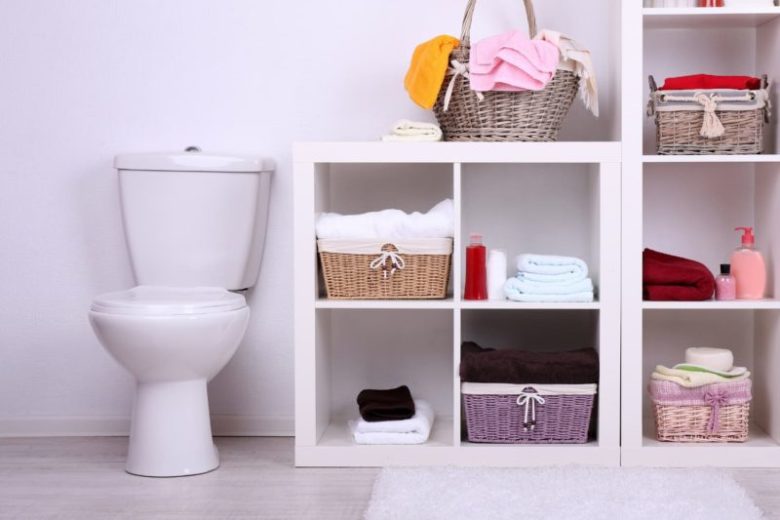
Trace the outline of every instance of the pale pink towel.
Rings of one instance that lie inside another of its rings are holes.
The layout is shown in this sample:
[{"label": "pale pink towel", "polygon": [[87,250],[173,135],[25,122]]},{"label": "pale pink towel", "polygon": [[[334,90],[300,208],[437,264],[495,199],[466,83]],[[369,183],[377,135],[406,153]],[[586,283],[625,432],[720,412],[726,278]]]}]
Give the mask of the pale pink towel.
[{"label": "pale pink towel", "polygon": [[542,90],[554,76],[559,60],[560,55],[558,47],[551,42],[540,40],[531,40],[520,31],[511,31],[506,33],[481,40],[472,46],[470,56],[470,83],[472,90],[482,92],[494,90],[507,91]]}]

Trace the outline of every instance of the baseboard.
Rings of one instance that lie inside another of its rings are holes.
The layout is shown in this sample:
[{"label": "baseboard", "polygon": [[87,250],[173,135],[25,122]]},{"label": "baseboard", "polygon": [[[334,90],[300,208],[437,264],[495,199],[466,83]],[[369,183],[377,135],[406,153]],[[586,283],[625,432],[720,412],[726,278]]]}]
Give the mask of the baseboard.
[{"label": "baseboard", "polygon": [[[128,417],[95,416],[35,416],[33,417],[0,417],[0,437],[43,437],[66,436],[128,436],[130,421]],[[212,415],[213,434],[219,436],[294,436],[294,418],[289,416]]]}]

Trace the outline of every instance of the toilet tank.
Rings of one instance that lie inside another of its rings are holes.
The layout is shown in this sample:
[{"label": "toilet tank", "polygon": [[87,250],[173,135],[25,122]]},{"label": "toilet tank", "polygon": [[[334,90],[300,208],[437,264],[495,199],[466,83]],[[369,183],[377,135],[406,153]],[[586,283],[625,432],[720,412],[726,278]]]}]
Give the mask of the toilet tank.
[{"label": "toilet tank", "polygon": [[274,166],[270,160],[257,157],[206,154],[199,151],[175,153],[131,154],[116,156],[115,166],[118,171],[121,206],[124,228],[135,278],[138,284],[187,287],[212,286],[238,290],[254,286],[259,272],[266,233],[271,176]]}]

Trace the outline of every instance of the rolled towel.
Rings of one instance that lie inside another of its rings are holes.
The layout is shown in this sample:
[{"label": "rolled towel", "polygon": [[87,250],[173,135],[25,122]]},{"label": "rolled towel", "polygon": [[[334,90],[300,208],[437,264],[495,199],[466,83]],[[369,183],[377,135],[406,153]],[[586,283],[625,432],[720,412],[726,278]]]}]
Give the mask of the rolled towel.
[{"label": "rolled towel", "polygon": [[396,388],[384,390],[366,389],[361,391],[357,397],[357,401],[362,419],[368,422],[376,422],[402,420],[409,419],[415,415],[415,405],[409,388],[405,385]]},{"label": "rolled towel", "polygon": [[568,275],[572,277],[574,281],[587,278],[588,274],[588,266],[584,261],[578,258],[552,255],[522,254],[517,257],[516,262],[517,268],[519,272],[546,275]]},{"label": "rolled towel", "polygon": [[319,239],[373,239],[386,240],[412,238],[446,238],[454,236],[454,208],[452,199],[445,199],[437,204],[426,213],[413,212],[409,214],[397,209],[391,209],[354,215],[343,215],[335,213],[323,213],[318,216],[316,223],[316,234]]},{"label": "rolled towel", "polygon": [[428,440],[434,421],[434,412],[430,405],[424,400],[414,400],[416,412],[413,417],[405,420],[370,422],[360,419],[356,421],[349,421],[349,426],[355,442],[359,444],[382,445],[395,444],[399,445],[422,444]]},{"label": "rolled towel", "polygon": [[514,277],[506,280],[504,284],[504,289],[505,293],[512,292],[523,294],[550,295],[566,295],[578,293],[594,292],[594,287],[590,278],[572,283],[549,283],[529,281],[523,278]]},{"label": "rolled towel", "polygon": [[463,382],[486,383],[536,384],[589,384],[598,382],[599,372],[598,354],[591,348],[554,352],[533,352],[515,349],[495,350],[482,348],[474,342],[464,342],[461,351],[460,375]]},{"label": "rolled towel", "polygon": [[399,120],[393,127],[391,133],[382,137],[382,141],[387,142],[404,142],[427,141],[442,141],[442,130],[436,124],[424,122],[418,122],[407,120]]}]

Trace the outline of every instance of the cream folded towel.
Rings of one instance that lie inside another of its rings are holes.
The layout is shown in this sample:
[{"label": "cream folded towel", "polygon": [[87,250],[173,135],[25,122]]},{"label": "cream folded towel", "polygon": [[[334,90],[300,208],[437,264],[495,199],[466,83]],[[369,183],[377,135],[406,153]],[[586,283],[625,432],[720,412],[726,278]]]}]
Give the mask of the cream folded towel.
[{"label": "cream folded towel", "polygon": [[750,378],[750,372],[745,370],[740,376],[730,377],[724,377],[714,373],[708,372],[695,372],[671,368],[660,365],[657,365],[650,379],[674,382],[686,388],[693,388],[715,383],[731,382],[744,380]]},{"label": "cream folded towel", "polygon": [[442,141],[442,131],[436,124],[423,122],[418,122],[407,120],[400,120],[393,126],[391,134],[386,135],[382,137],[382,141],[387,142],[405,142],[428,141]]},{"label": "cream folded towel", "polygon": [[421,444],[426,442],[429,438],[434,421],[434,413],[432,408],[426,401],[415,399],[415,415],[410,419],[391,421],[379,421],[369,422],[362,419],[355,421],[349,421],[349,426],[356,444],[383,445],[393,444],[400,445]]}]

